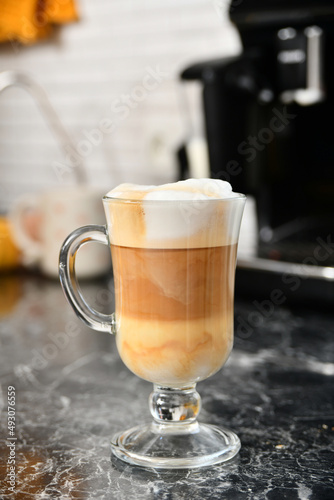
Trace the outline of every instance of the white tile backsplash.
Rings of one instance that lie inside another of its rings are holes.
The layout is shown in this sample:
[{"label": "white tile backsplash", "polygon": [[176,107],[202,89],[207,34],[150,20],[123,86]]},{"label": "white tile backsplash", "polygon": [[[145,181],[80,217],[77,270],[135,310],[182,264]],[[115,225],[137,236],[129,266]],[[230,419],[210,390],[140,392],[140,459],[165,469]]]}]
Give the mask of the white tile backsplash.
[{"label": "white tile backsplash", "polygon": [[[90,153],[83,159],[90,182],[102,187],[107,191],[120,182],[129,181],[151,183],[171,181],[177,176],[175,150],[184,138],[185,126],[180,104],[179,73],[184,67],[198,60],[237,53],[240,49],[238,36],[227,20],[218,15],[216,1],[207,0],[77,0],[81,21],[62,27],[51,39],[29,47],[13,46],[9,43],[0,45],[0,71],[12,69],[27,73],[43,87],[61,120],[76,145],[85,139],[85,134],[98,127],[103,118],[116,123],[113,133],[103,134],[103,140],[92,147]],[[6,211],[21,193],[59,185],[53,166],[55,161],[64,162],[65,158],[31,97],[22,89],[15,88],[4,91],[0,96],[0,212]],[[147,90],[143,98],[143,78],[156,67],[164,74],[152,90]],[[200,112],[198,101],[193,100],[191,106],[196,107],[195,114]],[[127,106],[127,112],[120,113],[119,105]],[[119,100],[118,113],[113,106],[115,100]]]}]

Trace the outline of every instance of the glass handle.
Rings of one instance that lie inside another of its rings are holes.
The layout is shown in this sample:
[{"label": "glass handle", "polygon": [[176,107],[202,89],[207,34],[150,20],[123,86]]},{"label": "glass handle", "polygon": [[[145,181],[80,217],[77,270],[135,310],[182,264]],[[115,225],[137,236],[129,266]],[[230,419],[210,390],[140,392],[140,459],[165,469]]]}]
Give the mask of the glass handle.
[{"label": "glass handle", "polygon": [[75,271],[75,264],[77,252],[83,245],[89,242],[97,242],[109,246],[109,244],[106,227],[97,225],[87,225],[74,230],[65,240],[60,250],[59,265],[59,274],[60,280],[65,296],[79,318],[86,324],[94,330],[116,334],[116,328],[115,313],[109,314],[104,314],[93,309],[85,300],[79,286]]}]

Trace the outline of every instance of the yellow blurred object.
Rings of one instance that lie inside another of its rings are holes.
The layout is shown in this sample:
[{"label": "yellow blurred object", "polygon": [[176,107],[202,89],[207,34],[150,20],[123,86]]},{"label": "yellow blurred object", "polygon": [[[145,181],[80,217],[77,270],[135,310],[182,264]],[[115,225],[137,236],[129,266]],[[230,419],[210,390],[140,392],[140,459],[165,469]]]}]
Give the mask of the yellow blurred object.
[{"label": "yellow blurred object", "polygon": [[19,276],[14,275],[6,275],[0,276],[0,318],[8,315],[12,313],[15,309],[22,295],[22,281]]},{"label": "yellow blurred object", "polygon": [[0,0],[0,42],[13,41],[18,41],[24,44],[32,44],[39,40],[48,36],[52,30],[52,25],[66,23],[77,20],[78,16],[74,0]]},{"label": "yellow blurred object", "polygon": [[6,217],[0,217],[0,271],[10,269],[17,267],[21,264],[21,253],[14,242],[11,229],[10,224]]}]

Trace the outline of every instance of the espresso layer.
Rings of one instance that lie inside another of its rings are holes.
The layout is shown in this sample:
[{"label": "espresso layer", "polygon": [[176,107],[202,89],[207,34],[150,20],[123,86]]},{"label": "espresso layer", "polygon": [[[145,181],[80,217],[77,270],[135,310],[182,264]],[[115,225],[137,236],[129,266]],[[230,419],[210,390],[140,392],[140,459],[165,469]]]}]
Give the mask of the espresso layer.
[{"label": "espresso layer", "polygon": [[235,264],[237,245],[207,248],[177,249],[162,249],[130,248],[111,245],[113,263],[116,297],[116,315],[120,318],[124,315],[131,318],[166,321],[187,320],[215,316],[230,311],[233,305],[233,295]]}]

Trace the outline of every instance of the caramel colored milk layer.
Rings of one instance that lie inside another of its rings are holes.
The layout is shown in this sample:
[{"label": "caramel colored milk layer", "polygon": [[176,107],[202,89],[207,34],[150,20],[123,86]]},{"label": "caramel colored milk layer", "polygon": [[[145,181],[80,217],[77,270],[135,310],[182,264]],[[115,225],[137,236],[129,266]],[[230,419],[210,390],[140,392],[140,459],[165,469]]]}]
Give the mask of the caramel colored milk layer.
[{"label": "caramel colored milk layer", "polygon": [[206,378],[219,369],[226,360],[232,347],[233,337],[233,299],[236,245],[206,248],[178,249],[159,249],[131,248],[112,245],[112,252],[116,298],[116,316],[118,324],[117,343],[120,354],[124,362],[135,374],[153,382],[177,387]]},{"label": "caramel colored milk layer", "polygon": [[153,383],[168,387],[184,387],[205,379],[217,372],[224,364],[232,350],[233,342],[233,316],[232,311],[225,311],[219,315],[208,318],[202,318],[186,321],[182,320],[165,322],[154,320],[149,321],[122,316],[119,323],[119,328],[116,337],[117,347],[122,360],[129,369],[138,376]]}]

